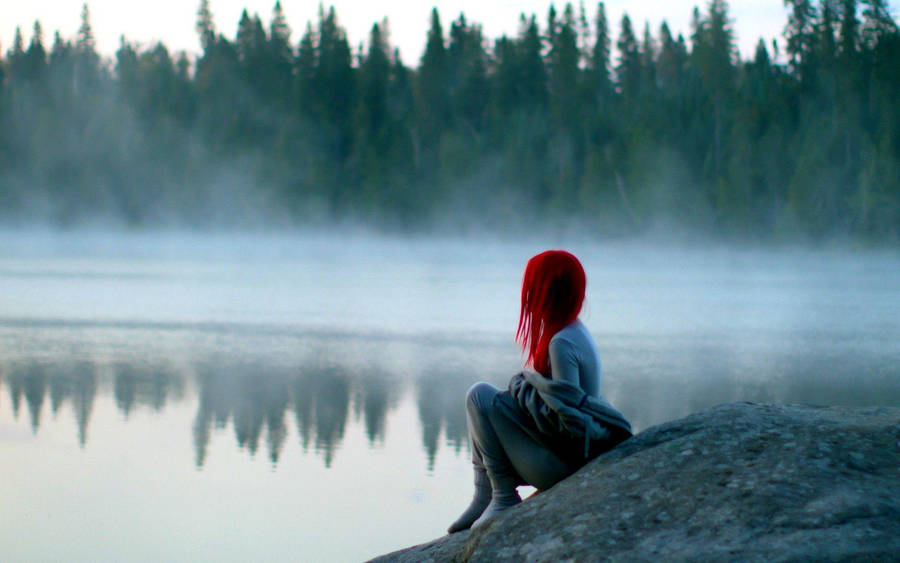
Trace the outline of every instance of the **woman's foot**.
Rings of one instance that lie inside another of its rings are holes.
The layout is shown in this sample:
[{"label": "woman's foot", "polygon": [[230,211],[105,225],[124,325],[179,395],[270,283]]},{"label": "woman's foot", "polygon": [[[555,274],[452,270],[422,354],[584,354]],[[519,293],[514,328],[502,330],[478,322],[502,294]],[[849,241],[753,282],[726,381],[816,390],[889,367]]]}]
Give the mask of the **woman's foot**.
[{"label": "woman's foot", "polygon": [[474,493],[473,498],[469,506],[457,520],[452,523],[448,529],[450,534],[469,529],[490,504],[492,499],[492,487],[483,467],[475,466]]},{"label": "woman's foot", "polygon": [[458,519],[451,524],[448,530],[450,534],[469,529],[473,524],[479,518],[489,505],[491,501],[489,490],[486,495],[479,495],[476,488],[476,493],[472,501],[469,506]]},{"label": "woman's foot", "polygon": [[471,528],[474,529],[479,528],[499,513],[513,507],[522,502],[517,492],[511,496],[507,496],[500,499],[494,497],[487,507],[476,520],[472,523]]}]

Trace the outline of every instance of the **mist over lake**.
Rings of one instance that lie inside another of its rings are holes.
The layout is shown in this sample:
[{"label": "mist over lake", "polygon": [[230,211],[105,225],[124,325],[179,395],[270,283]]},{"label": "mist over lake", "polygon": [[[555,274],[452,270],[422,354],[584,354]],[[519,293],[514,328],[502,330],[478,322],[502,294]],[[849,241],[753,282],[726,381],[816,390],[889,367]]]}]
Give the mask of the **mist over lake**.
[{"label": "mist over lake", "polygon": [[583,320],[597,341],[603,363],[603,391],[640,430],[727,400],[848,405],[899,405],[900,397],[900,257],[895,251],[752,249],[537,238],[525,241],[408,238],[361,235],[269,235],[4,232],[0,239],[0,462],[4,469],[0,487],[0,538],[5,560],[60,560],[259,559],[358,560],[440,535],[464,505],[472,482],[462,397],[471,384],[482,379],[501,386],[522,366],[514,335],[522,270],[529,256],[548,247],[565,247],[579,256],[589,276]]}]

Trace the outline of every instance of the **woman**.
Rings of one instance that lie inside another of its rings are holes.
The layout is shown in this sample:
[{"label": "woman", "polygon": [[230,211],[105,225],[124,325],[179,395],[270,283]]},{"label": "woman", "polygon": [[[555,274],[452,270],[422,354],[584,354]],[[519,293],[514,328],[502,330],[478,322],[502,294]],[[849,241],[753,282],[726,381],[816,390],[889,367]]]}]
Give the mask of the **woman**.
[{"label": "woman", "polygon": [[496,514],[521,502],[515,487],[528,484],[544,491],[574,472],[590,459],[611,448],[631,435],[630,425],[600,394],[600,359],[594,342],[584,325],[578,320],[585,294],[586,280],[584,269],[575,256],[562,250],[550,250],[534,256],[527,264],[523,278],[520,315],[516,339],[527,353],[526,370],[514,377],[507,392],[483,382],[475,384],[467,393],[466,405],[475,476],[475,492],[471,504],[447,530],[451,533],[479,526]]}]

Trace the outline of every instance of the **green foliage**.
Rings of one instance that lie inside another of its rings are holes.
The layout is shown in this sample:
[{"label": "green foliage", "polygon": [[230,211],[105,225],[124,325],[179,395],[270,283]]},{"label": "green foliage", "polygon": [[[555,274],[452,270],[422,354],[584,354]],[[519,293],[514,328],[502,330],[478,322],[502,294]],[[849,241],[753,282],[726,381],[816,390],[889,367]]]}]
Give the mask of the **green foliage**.
[{"label": "green foliage", "polygon": [[105,216],[129,225],[271,225],[360,220],[395,229],[506,227],[579,228],[609,236],[680,224],[729,236],[762,239],[801,235],[817,241],[848,234],[865,240],[896,241],[900,235],[900,75],[900,32],[884,0],[786,0],[785,59],[761,40],[751,60],[739,60],[727,1],[713,0],[693,13],[689,41],[663,23],[655,35],[646,23],[640,36],[626,14],[614,38],[601,1],[590,18],[582,6],[550,7],[543,29],[534,15],[521,14],[519,33],[489,41],[478,24],[461,15],[445,29],[436,8],[432,12],[423,55],[414,68],[405,66],[391,43],[387,20],[374,24],[364,47],[354,52],[333,8],[323,8],[294,43],[280,2],[276,2],[267,26],[259,16],[243,11],[233,39],[217,31],[208,0],[200,1],[195,25],[203,52],[196,58],[170,52],[164,44],[135,45],[123,38],[112,62],[99,57],[86,4],[76,36],[69,41],[56,33],[48,50],[39,22],[27,43],[20,29],[0,62],[0,219],[8,222],[43,221],[64,226]]}]

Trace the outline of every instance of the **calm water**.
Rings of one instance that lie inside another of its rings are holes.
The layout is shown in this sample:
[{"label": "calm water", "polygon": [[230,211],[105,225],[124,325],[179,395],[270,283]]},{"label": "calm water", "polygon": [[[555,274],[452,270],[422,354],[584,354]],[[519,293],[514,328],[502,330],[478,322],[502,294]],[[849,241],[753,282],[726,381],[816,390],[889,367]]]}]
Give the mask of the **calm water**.
[{"label": "calm water", "polygon": [[[480,379],[503,385],[521,361],[513,341],[521,270],[529,256],[559,241],[524,244],[362,238],[138,235],[28,235],[4,233],[0,235],[0,553],[2,561],[111,560],[358,560],[438,536],[467,504],[471,479],[462,402],[466,387]],[[900,406],[900,253],[679,250],[632,245],[566,244],[582,258],[590,280],[584,319],[602,350],[605,394],[641,429],[721,402],[738,400]]]}]

